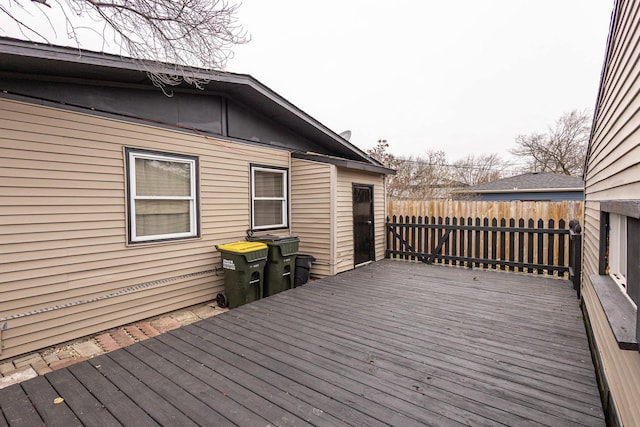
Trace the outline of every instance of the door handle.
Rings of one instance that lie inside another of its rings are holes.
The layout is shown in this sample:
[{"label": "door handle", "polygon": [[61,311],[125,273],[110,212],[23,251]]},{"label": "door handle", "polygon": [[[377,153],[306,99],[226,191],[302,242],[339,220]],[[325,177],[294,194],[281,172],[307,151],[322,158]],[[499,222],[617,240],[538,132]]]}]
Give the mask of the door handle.
[{"label": "door handle", "polygon": [[370,221],[366,221],[367,226],[368,225],[371,225],[372,223],[372,221],[368,220]]}]

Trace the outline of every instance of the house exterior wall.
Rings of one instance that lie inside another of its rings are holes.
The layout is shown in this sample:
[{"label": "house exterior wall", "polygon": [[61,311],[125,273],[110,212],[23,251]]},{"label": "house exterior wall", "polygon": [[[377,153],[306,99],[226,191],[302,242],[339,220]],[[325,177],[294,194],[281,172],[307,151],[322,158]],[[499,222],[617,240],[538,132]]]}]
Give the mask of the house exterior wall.
[{"label": "house exterior wall", "polygon": [[336,202],[336,232],[335,273],[346,271],[354,268],[353,210],[353,184],[360,184],[373,185],[374,209],[374,222],[375,256],[376,260],[384,259],[385,247],[385,218],[386,208],[384,180],[383,175],[358,171],[337,167],[336,186],[337,191]]},{"label": "house exterior wall", "polygon": [[335,195],[333,184],[335,172],[335,166],[329,164],[292,158],[291,169],[291,233],[300,239],[299,252],[312,255],[317,260],[312,264],[311,274],[315,277],[324,277],[333,274],[332,269],[334,261],[334,213],[332,209],[332,201]]},{"label": "house exterior wall", "polygon": [[585,174],[585,202],[582,298],[593,336],[596,358],[606,386],[604,399],[610,401],[619,425],[640,425],[640,352],[633,350],[621,350],[613,334],[602,305],[590,277],[599,273],[600,223],[601,202],[606,201],[640,199],[640,99],[637,95],[640,90],[640,67],[637,63],[637,47],[640,42],[640,3],[631,1],[618,1],[616,7],[605,63]]},{"label": "house exterior wall", "polygon": [[[243,239],[250,223],[249,192],[249,164],[254,163],[288,168],[290,155],[288,151],[218,140],[197,135],[4,99],[0,100],[0,327],[4,326],[0,360],[134,321],[210,300],[223,289],[223,276],[219,254],[213,245]],[[200,238],[162,243],[127,245],[126,225],[124,146],[199,157]]]},{"label": "house exterior wall", "polygon": [[312,254],[316,259],[311,271],[313,277],[322,277],[354,269],[353,213],[352,184],[372,185],[374,201],[375,253],[376,260],[384,258],[385,244],[384,226],[385,222],[385,196],[383,175],[348,169],[329,164],[292,158],[292,234],[300,237],[300,253]]},{"label": "house exterior wall", "polygon": [[40,99],[55,100],[69,106],[92,109],[98,114],[122,116],[153,121],[160,127],[177,126],[204,133],[210,136],[218,135],[253,142],[258,142],[292,150],[331,154],[326,147],[320,146],[247,106],[237,103],[225,96],[208,94],[204,97],[202,91],[195,89],[188,91],[175,91],[172,96],[168,97],[154,86],[138,86],[119,87],[115,85],[101,85],[91,81],[62,82],[58,79],[38,80],[14,77],[2,79],[2,89],[10,92]]}]

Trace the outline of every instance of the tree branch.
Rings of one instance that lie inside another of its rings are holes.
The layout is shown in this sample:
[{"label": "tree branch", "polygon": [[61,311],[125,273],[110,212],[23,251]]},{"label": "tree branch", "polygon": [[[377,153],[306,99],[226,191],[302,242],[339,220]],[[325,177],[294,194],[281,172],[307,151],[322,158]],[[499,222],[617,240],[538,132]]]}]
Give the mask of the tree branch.
[{"label": "tree branch", "polygon": [[[103,23],[102,36],[104,49],[108,34],[113,34],[113,39],[121,54],[134,58],[148,72],[154,83],[163,88],[184,81],[199,88],[208,81],[196,77],[195,73],[189,71],[189,66],[209,70],[225,69],[226,62],[232,55],[231,47],[248,42],[250,38],[237,20],[238,4],[230,4],[225,0],[56,0],[55,9],[60,9],[65,17],[69,38],[74,39],[80,48],[80,42],[77,30],[86,26],[78,24],[75,18],[79,16]],[[45,41],[46,37],[33,29],[28,22],[15,18],[11,11],[2,6],[1,11],[14,20],[19,27]],[[175,73],[166,73],[165,67],[155,67],[154,62],[170,63],[175,65]],[[30,0],[11,0],[20,7],[35,7]],[[51,29],[56,27],[50,22]]]}]

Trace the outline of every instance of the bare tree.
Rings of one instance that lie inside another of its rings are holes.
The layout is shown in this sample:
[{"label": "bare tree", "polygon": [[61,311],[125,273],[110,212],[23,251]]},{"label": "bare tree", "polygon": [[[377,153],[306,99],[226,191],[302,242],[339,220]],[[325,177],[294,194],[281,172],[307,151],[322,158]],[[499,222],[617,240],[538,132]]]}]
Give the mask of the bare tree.
[{"label": "bare tree", "polygon": [[464,158],[454,162],[452,170],[452,178],[468,186],[494,181],[502,177],[501,172],[505,170],[508,165],[496,154],[489,154],[475,155],[471,154]]},{"label": "bare tree", "polygon": [[387,178],[387,194],[390,199],[395,200],[407,199],[422,200],[436,198],[445,198],[449,196],[452,182],[450,171],[450,166],[443,151],[429,150],[422,156],[396,156],[388,151],[389,145],[387,141],[380,139],[375,147],[367,151],[369,155],[379,161],[385,166],[396,170],[396,175],[392,175]]},{"label": "bare tree", "polygon": [[387,192],[390,198],[395,200],[404,199],[409,199],[420,200],[441,197],[443,183],[449,182],[443,177],[448,175],[448,169],[443,151],[428,151],[425,157],[404,156],[396,158],[396,175],[391,178],[388,183]]},{"label": "bare tree", "polygon": [[452,164],[448,162],[444,151],[436,150],[427,150],[424,155],[416,156],[396,156],[389,152],[389,142],[381,138],[373,148],[366,151],[370,156],[379,161],[385,166],[396,170],[396,175],[387,177],[387,195],[392,200],[421,200],[447,198],[451,197],[454,193],[459,197],[459,192],[463,187],[500,179],[503,172],[507,170],[509,165],[496,154],[477,155],[470,155]]},{"label": "bare tree", "polygon": [[577,176],[582,175],[590,131],[591,115],[586,111],[575,110],[564,114],[548,129],[548,133],[534,133],[527,135],[518,135],[515,140],[517,147],[509,151],[514,155],[523,157],[527,162],[526,170],[530,172],[551,172]]},{"label": "bare tree", "polygon": [[376,144],[373,148],[367,150],[367,154],[371,157],[380,162],[385,167],[393,169],[395,166],[396,159],[394,155],[388,151],[389,149],[389,142],[385,139],[379,139]]},{"label": "bare tree", "polygon": [[[240,4],[230,4],[225,0],[10,0],[7,4],[0,4],[0,12],[8,16],[17,26],[25,38],[34,41],[50,42],[42,29],[35,24],[38,12],[45,16],[55,34],[59,24],[49,18],[55,11],[64,15],[67,36],[80,46],[78,31],[86,27],[86,19],[90,19],[92,30],[102,35],[103,47],[112,40],[121,55],[138,59],[156,85],[162,87],[180,84],[183,80],[199,88],[208,81],[188,71],[190,66],[211,70],[223,69],[232,53],[231,47],[249,41],[247,34],[238,23],[236,16]],[[175,64],[176,68],[167,72],[166,68],[157,67],[155,61],[160,61]]]}]

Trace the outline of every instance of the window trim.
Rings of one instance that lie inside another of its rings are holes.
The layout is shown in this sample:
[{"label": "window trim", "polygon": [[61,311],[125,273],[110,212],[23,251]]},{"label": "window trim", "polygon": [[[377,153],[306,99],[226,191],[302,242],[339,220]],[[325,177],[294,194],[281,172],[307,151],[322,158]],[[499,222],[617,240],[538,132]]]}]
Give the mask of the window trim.
[{"label": "window trim", "polygon": [[[199,204],[199,158],[195,156],[149,150],[129,148],[125,148],[127,216],[127,243],[134,245],[146,243],[162,242],[198,238],[200,237]],[[170,196],[164,197],[136,196],[135,163],[135,158],[151,159],[163,161],[181,162],[190,164],[190,196]],[[136,200],[189,200],[189,232],[171,233],[143,236],[136,236],[136,217],[135,212]]]},{"label": "window trim", "polygon": [[[289,169],[287,168],[256,164],[250,164],[250,230],[261,231],[284,229],[289,228],[289,202],[290,198],[289,191]],[[256,198],[255,193],[255,171],[261,171],[275,173],[279,173],[283,175],[283,198]],[[263,226],[255,226],[255,200],[280,200],[282,204],[282,222],[279,224],[274,224]]]},{"label": "window trim", "polygon": [[[629,220],[637,220],[640,213],[640,211],[634,211],[633,207],[638,208],[640,206],[633,201],[616,201],[615,203],[611,202],[601,202],[600,221],[599,273],[601,275],[610,277],[612,282],[616,284],[620,291],[629,301],[636,308],[637,304],[629,293],[629,288],[630,284],[627,278],[629,274],[629,268],[636,268],[633,263],[630,267],[628,259],[629,243],[628,239],[629,233]],[[618,223],[619,230],[612,236],[612,224],[614,221]],[[616,264],[613,272],[611,271],[612,263]],[[612,242],[612,237],[617,237],[615,242]],[[615,271],[623,267],[625,271]],[[613,214],[617,217],[613,219]]]},{"label": "window trim", "polygon": [[621,214],[610,212],[608,224],[608,273],[611,278],[620,288],[623,293],[631,300],[627,292],[627,282],[626,278],[627,274],[627,241],[628,237],[627,226],[627,216]]},{"label": "window trim", "polygon": [[[639,350],[638,341],[640,341],[640,317],[638,307],[629,293],[630,283],[633,283],[632,292],[638,292],[640,273],[637,263],[629,263],[629,257],[637,257],[640,252],[636,241],[631,247],[628,239],[629,233],[636,235],[640,216],[640,201],[636,200],[600,201],[600,218],[598,274],[593,274],[589,277],[620,350]],[[626,234],[624,238],[626,243],[627,269],[627,282],[624,288],[609,274],[610,254],[610,238],[611,214],[619,215],[626,220]],[[633,219],[633,225],[629,224],[629,219]]]}]

